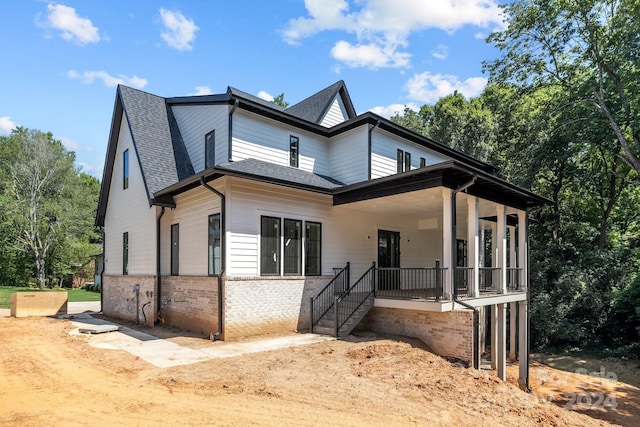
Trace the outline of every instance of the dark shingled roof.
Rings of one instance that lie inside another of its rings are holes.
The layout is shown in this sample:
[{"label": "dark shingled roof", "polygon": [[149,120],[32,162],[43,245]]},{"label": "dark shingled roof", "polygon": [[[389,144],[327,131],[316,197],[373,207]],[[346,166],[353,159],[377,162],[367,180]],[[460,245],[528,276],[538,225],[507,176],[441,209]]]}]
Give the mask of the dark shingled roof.
[{"label": "dark shingled roof", "polygon": [[245,92],[233,87],[229,86],[227,92],[231,95],[240,97],[251,101],[270,108],[280,111],[285,111],[285,109],[281,106],[272,102],[263,99]]},{"label": "dark shingled roof", "polygon": [[129,124],[140,165],[150,200],[154,193],[194,174],[194,170],[189,158],[187,151],[171,109],[167,106],[164,98],[124,86],[119,86],[119,91],[123,105],[123,110]]},{"label": "dark shingled roof", "polygon": [[285,110],[285,112],[297,117],[314,123],[319,124],[337,95],[341,94],[348,116],[348,120],[356,116],[354,107],[348,94],[344,81],[341,80],[322,90]]},{"label": "dark shingled roof", "polygon": [[237,173],[258,178],[263,178],[267,181],[272,182],[279,182],[285,184],[291,184],[297,187],[303,187],[330,190],[342,187],[345,184],[329,177],[301,170],[297,168],[289,167],[270,163],[250,158],[241,161],[225,163],[215,167],[216,171]]}]

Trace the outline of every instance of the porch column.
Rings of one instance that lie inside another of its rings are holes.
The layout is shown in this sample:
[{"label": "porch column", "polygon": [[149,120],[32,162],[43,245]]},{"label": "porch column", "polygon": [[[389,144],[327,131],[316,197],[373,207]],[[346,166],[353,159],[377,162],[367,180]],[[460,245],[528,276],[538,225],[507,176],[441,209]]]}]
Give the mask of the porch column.
[{"label": "porch column", "polygon": [[443,240],[442,249],[442,267],[447,269],[447,271],[443,278],[443,287],[444,299],[451,299],[453,292],[453,279],[455,266],[452,265],[452,225],[452,213],[451,190],[447,188],[442,188],[443,206],[443,217],[442,236]]},{"label": "porch column", "polygon": [[497,304],[498,325],[497,350],[497,372],[498,376],[501,380],[506,381],[506,304]]},{"label": "porch column", "polygon": [[480,242],[479,227],[479,207],[478,198],[473,196],[467,195],[468,214],[467,225],[468,223],[467,238],[467,248],[468,252],[467,257],[469,267],[473,268],[472,273],[472,283],[470,289],[470,296],[475,297],[479,297],[479,246]]},{"label": "porch column", "polygon": [[517,355],[517,302],[511,302],[509,306],[509,318],[510,326],[509,333],[510,331],[509,344],[509,359],[515,362]]},{"label": "porch column", "polygon": [[528,312],[528,304],[526,300],[519,302],[519,314],[518,316],[520,320],[518,329],[519,335],[518,345],[519,349],[518,357],[519,363],[519,377],[518,382],[520,389],[525,390],[528,385],[528,366],[529,362],[528,360],[529,356],[527,342],[528,344],[528,324],[527,320]]},{"label": "porch column", "polygon": [[493,370],[497,369],[497,361],[498,339],[498,306],[494,304],[490,306],[491,308],[491,367]]},{"label": "porch column", "polygon": [[519,284],[520,290],[527,291],[528,287],[527,279],[528,277],[528,229],[527,231],[528,225],[525,211],[518,211],[518,259],[520,271]]},{"label": "porch column", "polygon": [[506,207],[503,205],[497,205],[497,234],[496,238],[497,248],[497,258],[495,266],[500,268],[500,277],[498,290],[503,294],[507,294],[507,251],[506,228]]}]

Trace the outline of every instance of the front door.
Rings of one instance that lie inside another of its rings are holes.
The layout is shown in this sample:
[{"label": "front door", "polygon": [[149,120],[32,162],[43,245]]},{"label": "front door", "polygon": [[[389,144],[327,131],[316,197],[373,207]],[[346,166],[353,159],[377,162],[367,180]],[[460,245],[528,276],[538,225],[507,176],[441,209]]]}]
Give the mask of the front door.
[{"label": "front door", "polygon": [[[399,289],[400,281],[400,233],[386,230],[378,230],[378,267],[382,270],[379,270],[378,285],[379,290]],[[397,269],[399,270],[384,270],[389,268]]]}]

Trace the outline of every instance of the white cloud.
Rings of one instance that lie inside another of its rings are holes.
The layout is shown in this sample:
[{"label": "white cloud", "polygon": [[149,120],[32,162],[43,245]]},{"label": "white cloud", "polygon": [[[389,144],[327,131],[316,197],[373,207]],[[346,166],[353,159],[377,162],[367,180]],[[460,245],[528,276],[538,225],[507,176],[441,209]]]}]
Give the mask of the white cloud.
[{"label": "white cloud", "polygon": [[386,106],[378,106],[374,107],[369,110],[370,111],[381,116],[389,119],[397,114],[402,115],[406,107],[417,112],[420,108],[417,104],[413,103],[409,103],[407,104],[393,104]]},{"label": "white cloud", "polygon": [[487,79],[480,77],[472,77],[460,82],[457,76],[437,74],[432,74],[428,72],[424,72],[420,74],[416,74],[410,78],[405,87],[409,94],[410,99],[429,104],[435,103],[439,98],[452,94],[455,90],[468,98],[477,96],[483,91],[487,84]]},{"label": "white cloud", "polygon": [[171,11],[161,8],[160,10],[161,20],[164,28],[161,32],[161,36],[168,46],[178,50],[187,51],[193,48],[192,43],[196,36],[195,34],[200,28],[195,24],[193,20],[187,19],[180,11]]},{"label": "white cloud", "polygon": [[[400,50],[408,46],[408,37],[412,32],[435,28],[451,33],[464,26],[469,25],[482,28],[499,27],[504,25],[500,8],[495,0],[430,0],[356,0],[352,2],[345,0],[304,0],[308,16],[291,19],[281,31],[282,39],[289,44],[296,45],[306,38],[323,31],[334,30],[343,31],[354,35],[355,41],[340,41],[332,49],[332,56],[352,67],[363,66],[372,68],[385,67],[409,67],[410,54]],[[358,57],[352,60],[349,54],[354,54]]]},{"label": "white cloud", "polygon": [[98,178],[102,178],[103,172],[103,166],[95,166],[82,162],[76,162],[76,165],[84,172],[90,175],[92,175]]},{"label": "white cloud", "polygon": [[66,73],[68,77],[75,80],[79,80],[86,84],[90,84],[94,82],[94,80],[102,80],[106,87],[114,87],[121,84],[137,88],[144,88],[148,83],[146,79],[136,76],[130,77],[122,75],[114,76],[109,75],[106,71],[86,71],[81,74],[75,70],[71,70]]},{"label": "white cloud", "polygon": [[93,152],[95,148],[89,147],[87,147],[82,145],[76,141],[69,138],[63,136],[59,138],[62,144],[67,150],[76,152],[81,151]]},{"label": "white cloud", "polygon": [[443,60],[447,58],[448,56],[448,47],[444,45],[440,44],[439,44],[433,52],[432,50],[432,56],[436,58],[437,59]]},{"label": "white cloud", "polygon": [[269,102],[273,102],[274,100],[274,96],[265,91],[259,91],[257,95],[260,98]]},{"label": "white cloud", "polygon": [[348,66],[352,68],[361,67],[368,67],[373,69],[389,67],[397,68],[408,67],[411,55],[408,53],[398,52],[396,46],[392,45],[381,46],[376,43],[352,45],[345,41],[338,41],[331,51],[332,55],[335,59],[343,62]]},{"label": "white cloud", "polygon": [[56,30],[60,32],[60,36],[65,40],[83,46],[90,43],[95,43],[99,42],[101,38],[98,32],[98,28],[93,25],[90,19],[78,16],[74,8],[60,4],[47,4],[48,13],[45,22],[36,21],[41,27]]},{"label": "white cloud", "polygon": [[12,121],[11,121],[9,116],[0,116],[0,135],[6,135],[10,134],[13,129],[17,127],[17,125]]},{"label": "white cloud", "polygon": [[196,92],[188,94],[186,95],[189,96],[194,96],[209,95],[213,93],[211,89],[207,86],[196,86]]}]

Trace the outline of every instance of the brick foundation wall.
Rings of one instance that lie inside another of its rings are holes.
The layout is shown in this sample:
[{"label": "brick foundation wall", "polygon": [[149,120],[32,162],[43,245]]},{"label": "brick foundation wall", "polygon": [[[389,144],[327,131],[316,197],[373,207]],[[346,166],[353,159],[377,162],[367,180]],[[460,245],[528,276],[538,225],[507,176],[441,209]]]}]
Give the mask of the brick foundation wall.
[{"label": "brick foundation wall", "polygon": [[207,336],[218,331],[218,278],[205,276],[162,276],[161,290],[162,294],[161,300],[163,306],[166,300],[167,304],[161,311],[161,317],[166,325],[170,325]]},{"label": "brick foundation wall", "polygon": [[423,341],[437,354],[443,356],[452,356],[466,360],[470,362],[473,360],[473,312],[469,310],[457,310],[449,312],[436,312],[373,307],[357,328],[384,334],[394,334],[414,337]]},{"label": "brick foundation wall", "polygon": [[267,279],[262,277],[246,278],[226,278],[224,286],[225,316],[224,337],[227,341],[255,335],[290,332],[309,328],[309,311],[310,297],[319,291],[330,281],[331,277],[319,276],[321,277],[280,277]]},{"label": "brick foundation wall", "polygon": [[[144,323],[149,326],[153,326],[156,311],[155,280],[155,276],[137,276],[129,275],[125,276],[103,275],[103,288],[102,305],[103,313],[106,315],[135,322],[138,319],[140,323]],[[135,285],[139,285],[138,306],[136,310],[136,298]],[[144,304],[144,314],[142,310]]]}]

